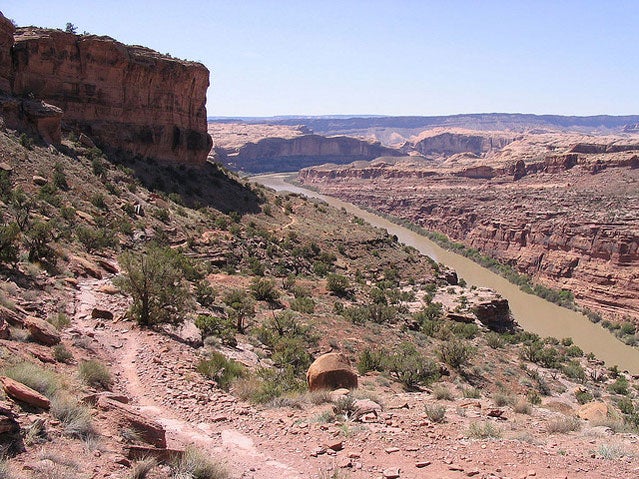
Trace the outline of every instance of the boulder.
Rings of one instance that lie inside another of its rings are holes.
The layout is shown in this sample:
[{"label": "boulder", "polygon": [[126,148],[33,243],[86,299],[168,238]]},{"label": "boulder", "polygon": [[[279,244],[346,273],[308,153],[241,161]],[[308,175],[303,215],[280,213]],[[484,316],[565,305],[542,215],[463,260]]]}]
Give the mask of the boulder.
[{"label": "boulder", "polygon": [[25,319],[24,324],[29,331],[33,340],[43,345],[50,346],[60,343],[60,335],[53,325],[41,319],[29,316]]},{"label": "boulder", "polygon": [[307,373],[307,380],[310,391],[325,389],[332,390],[342,388],[355,389],[358,385],[358,379],[357,374],[353,372],[347,359],[340,353],[327,353],[317,358],[310,366]]},{"label": "boulder", "polygon": [[162,425],[144,416],[130,406],[110,398],[105,396],[97,398],[97,407],[102,410],[110,412],[112,420],[115,424],[121,428],[128,428],[134,430],[143,441],[158,448],[164,449],[167,447],[165,431]]},{"label": "boulder", "polygon": [[577,414],[579,418],[591,421],[598,421],[605,420],[608,415],[608,406],[604,402],[598,401],[595,401],[585,404],[578,409]]},{"label": "boulder", "polygon": [[357,420],[368,414],[372,414],[377,417],[382,410],[381,405],[369,399],[361,399],[354,402],[354,408],[355,410],[352,416],[354,420]]},{"label": "boulder", "polygon": [[113,313],[107,310],[102,309],[98,308],[93,308],[91,315],[92,318],[97,319],[113,320]]},{"label": "boulder", "polygon": [[39,408],[48,410],[50,407],[50,400],[38,392],[19,382],[7,377],[2,377],[0,377],[0,381],[6,394],[14,400]]}]

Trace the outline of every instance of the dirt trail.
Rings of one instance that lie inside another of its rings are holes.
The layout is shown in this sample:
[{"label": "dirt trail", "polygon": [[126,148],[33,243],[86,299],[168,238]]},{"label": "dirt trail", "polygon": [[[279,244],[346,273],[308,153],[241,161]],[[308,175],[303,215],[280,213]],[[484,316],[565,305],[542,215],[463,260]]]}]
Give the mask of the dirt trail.
[{"label": "dirt trail", "polygon": [[255,479],[271,479],[275,477],[286,479],[298,479],[305,477],[293,467],[271,457],[258,449],[255,445],[253,439],[235,429],[204,422],[196,424],[183,420],[176,412],[157,402],[150,388],[144,384],[138,371],[139,363],[138,359],[140,350],[152,346],[148,343],[154,339],[136,329],[121,329],[109,327],[95,331],[95,320],[91,319],[92,308],[102,306],[95,291],[109,280],[87,280],[80,283],[75,297],[75,323],[81,331],[92,332],[102,348],[112,360],[112,370],[118,377],[125,394],[132,399],[134,405],[145,415],[163,425],[166,431],[168,447],[179,449],[191,444],[217,458],[228,467],[234,477],[243,477]]}]

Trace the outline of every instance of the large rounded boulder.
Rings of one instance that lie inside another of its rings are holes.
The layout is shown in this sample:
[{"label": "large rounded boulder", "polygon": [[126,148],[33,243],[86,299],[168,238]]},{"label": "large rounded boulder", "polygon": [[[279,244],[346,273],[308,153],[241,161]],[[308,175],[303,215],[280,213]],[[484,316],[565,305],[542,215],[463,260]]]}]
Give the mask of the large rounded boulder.
[{"label": "large rounded boulder", "polygon": [[345,356],[339,353],[327,353],[319,357],[312,363],[307,372],[307,380],[310,391],[325,389],[326,390],[332,390],[342,388],[355,389],[358,385],[358,378],[356,373],[352,370],[348,361]]}]

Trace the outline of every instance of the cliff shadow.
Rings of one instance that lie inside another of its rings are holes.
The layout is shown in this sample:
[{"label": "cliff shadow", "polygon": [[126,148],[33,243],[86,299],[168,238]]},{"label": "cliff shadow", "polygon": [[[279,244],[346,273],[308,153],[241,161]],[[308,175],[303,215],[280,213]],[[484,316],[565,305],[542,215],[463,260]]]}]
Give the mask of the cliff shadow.
[{"label": "cliff shadow", "polygon": [[168,195],[173,199],[191,208],[212,207],[226,214],[234,211],[241,215],[261,212],[260,204],[264,201],[249,187],[243,183],[219,164],[208,162],[200,166],[193,166],[182,164],[165,163],[149,158],[134,158],[118,155],[109,155],[112,162],[120,164],[129,168],[134,176],[149,190]]}]

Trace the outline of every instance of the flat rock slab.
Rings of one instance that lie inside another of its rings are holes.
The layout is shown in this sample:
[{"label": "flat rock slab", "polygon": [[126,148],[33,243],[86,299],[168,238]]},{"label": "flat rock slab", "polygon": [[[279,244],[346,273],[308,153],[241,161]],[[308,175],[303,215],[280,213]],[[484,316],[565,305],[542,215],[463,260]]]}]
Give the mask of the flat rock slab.
[{"label": "flat rock slab", "polygon": [[166,449],[167,445],[165,431],[162,425],[146,417],[131,407],[118,401],[103,396],[98,398],[97,403],[97,407],[102,410],[112,413],[113,420],[121,427],[126,427],[132,429],[139,434],[140,438],[145,442],[161,449]]},{"label": "flat rock slab", "polygon": [[36,407],[47,410],[50,408],[50,400],[38,392],[19,382],[4,376],[0,377],[0,381],[6,394],[14,400]]}]

